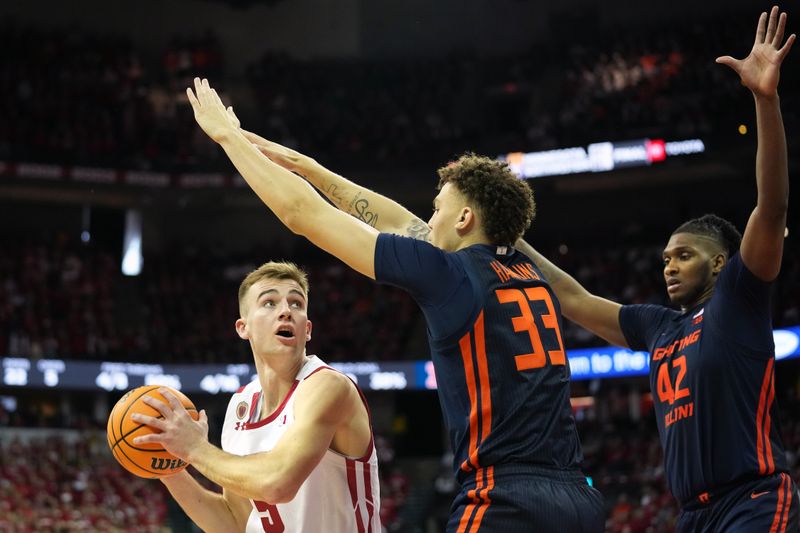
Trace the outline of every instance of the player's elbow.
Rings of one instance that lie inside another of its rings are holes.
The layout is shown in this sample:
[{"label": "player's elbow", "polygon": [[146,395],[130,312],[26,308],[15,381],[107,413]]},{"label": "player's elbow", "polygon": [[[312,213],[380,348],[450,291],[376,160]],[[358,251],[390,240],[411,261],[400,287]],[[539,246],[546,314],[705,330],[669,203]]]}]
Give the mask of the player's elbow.
[{"label": "player's elbow", "polygon": [[286,206],[280,216],[281,220],[288,229],[294,233],[300,235],[305,235],[310,229],[313,222],[310,215],[311,211],[303,200],[301,199]]},{"label": "player's elbow", "polygon": [[300,484],[295,483],[288,479],[282,479],[278,476],[266,481],[259,492],[261,500],[273,504],[280,504],[289,502],[293,500],[300,488]]}]

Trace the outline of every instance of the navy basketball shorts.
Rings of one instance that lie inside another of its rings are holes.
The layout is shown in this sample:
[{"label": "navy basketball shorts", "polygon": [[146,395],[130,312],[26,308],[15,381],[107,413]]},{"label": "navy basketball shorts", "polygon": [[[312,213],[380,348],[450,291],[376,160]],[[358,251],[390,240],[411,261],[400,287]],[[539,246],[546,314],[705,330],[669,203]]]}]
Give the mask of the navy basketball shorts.
[{"label": "navy basketball shorts", "polygon": [[800,515],[798,515],[798,494],[797,487],[785,472],[776,474],[740,484],[719,494],[705,494],[701,496],[702,501],[695,502],[685,505],[678,520],[676,530],[681,533],[710,533],[714,532],[737,533],[800,533]]},{"label": "navy basketball shorts", "polygon": [[517,465],[499,465],[495,467],[482,468],[468,480],[463,482],[461,491],[453,501],[446,533],[600,533],[604,531],[606,513],[604,500],[600,492],[588,485],[584,476],[578,472],[563,473]]}]

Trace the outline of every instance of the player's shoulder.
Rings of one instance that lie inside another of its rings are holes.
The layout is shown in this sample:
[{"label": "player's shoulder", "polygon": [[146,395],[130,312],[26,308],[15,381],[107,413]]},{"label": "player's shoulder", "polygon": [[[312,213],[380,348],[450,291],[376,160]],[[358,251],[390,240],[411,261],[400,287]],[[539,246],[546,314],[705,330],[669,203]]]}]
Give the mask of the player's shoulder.
[{"label": "player's shoulder", "polygon": [[665,327],[669,324],[682,321],[685,315],[679,311],[663,305],[655,304],[627,304],[620,307],[620,320],[635,318],[643,319],[652,323],[656,327]]},{"label": "player's shoulder", "polygon": [[355,385],[350,377],[338,370],[325,364],[316,368],[301,378],[300,382],[301,386],[305,384],[313,385],[313,387],[323,386],[338,389],[355,389]]},{"label": "player's shoulder", "polygon": [[343,372],[329,365],[324,361],[315,355],[310,355],[308,360],[299,374],[298,377],[301,386],[307,382],[312,383],[316,387],[324,385],[336,388],[356,389],[357,387],[353,380]]}]

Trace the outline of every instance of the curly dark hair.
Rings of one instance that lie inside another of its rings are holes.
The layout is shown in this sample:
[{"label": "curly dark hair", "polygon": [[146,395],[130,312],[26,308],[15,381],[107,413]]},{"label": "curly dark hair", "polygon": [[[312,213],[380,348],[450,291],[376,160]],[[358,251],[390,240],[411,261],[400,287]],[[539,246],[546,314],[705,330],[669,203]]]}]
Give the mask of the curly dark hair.
[{"label": "curly dark hair", "polygon": [[742,237],[740,233],[732,223],[725,219],[713,214],[707,214],[698,218],[692,219],[680,225],[672,234],[687,233],[709,237],[719,243],[726,252],[729,258],[737,252],[740,246]]},{"label": "curly dark hair", "polygon": [[437,189],[441,189],[447,183],[452,183],[469,201],[473,202],[482,220],[482,227],[488,239],[495,245],[513,245],[526,231],[535,217],[535,203],[531,187],[511,171],[506,163],[471,153],[467,153],[437,171],[440,179]]}]

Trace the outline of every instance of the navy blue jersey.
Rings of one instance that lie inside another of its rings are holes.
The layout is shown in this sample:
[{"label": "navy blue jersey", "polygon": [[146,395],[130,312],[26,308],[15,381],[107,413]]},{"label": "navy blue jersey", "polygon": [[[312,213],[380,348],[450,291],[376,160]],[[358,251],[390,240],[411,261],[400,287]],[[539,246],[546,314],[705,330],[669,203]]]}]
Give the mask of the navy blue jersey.
[{"label": "navy blue jersey", "polygon": [[439,397],[454,454],[454,466],[460,481],[474,477],[475,471],[503,463],[522,463],[557,470],[577,470],[583,457],[570,405],[570,373],[562,340],[560,307],[556,297],[538,269],[527,257],[510,247],[474,245],[453,253],[443,251],[426,242],[382,233],[378,239],[375,257],[376,280],[406,289],[423,309],[439,392]]},{"label": "navy blue jersey", "polygon": [[665,471],[670,488],[678,500],[684,503],[718,488],[735,482],[788,470],[779,429],[774,386],[774,348],[769,305],[769,284],[758,279],[748,270],[737,253],[729,261],[720,274],[710,300],[684,313],[654,305],[631,305],[622,307],[619,317],[620,326],[631,349],[650,351],[650,381],[660,437],[665,457]]}]

